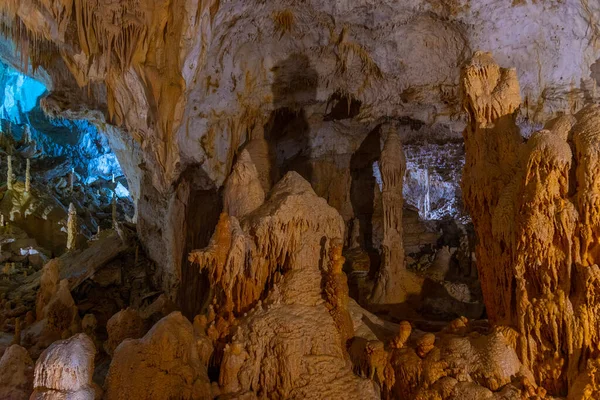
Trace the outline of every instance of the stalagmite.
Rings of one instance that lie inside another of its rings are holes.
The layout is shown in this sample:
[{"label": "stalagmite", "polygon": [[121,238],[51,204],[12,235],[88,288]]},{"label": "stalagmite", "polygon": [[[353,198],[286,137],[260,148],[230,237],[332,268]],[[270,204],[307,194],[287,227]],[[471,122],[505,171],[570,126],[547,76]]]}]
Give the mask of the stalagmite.
[{"label": "stalagmite", "polygon": [[75,172],[73,167],[69,175],[69,184],[70,192],[73,192],[75,176]]},{"label": "stalagmite", "polygon": [[342,270],[345,260],[342,255],[343,243],[339,240],[333,239],[330,245],[330,250],[329,269],[324,279],[324,296],[329,310],[339,331],[341,338],[341,344],[342,348],[346,348],[348,340],[352,338],[354,331],[352,320],[348,311],[349,296],[347,279],[346,275]]},{"label": "stalagmite", "polygon": [[547,129],[534,133],[524,144],[518,133],[514,112],[520,104],[519,87],[515,71],[498,68],[489,54],[477,53],[462,74],[465,105],[471,119],[464,134],[467,158],[462,184],[466,204],[470,210],[479,240],[476,250],[477,263],[488,314],[492,323],[506,325],[517,332],[515,343],[521,362],[532,370],[535,380],[553,395],[564,396],[585,371],[586,366],[598,358],[600,301],[597,291],[600,274],[597,264],[600,260],[597,229],[599,225],[597,193],[600,187],[596,182],[599,155],[600,131],[600,107],[596,105],[586,107],[573,117],[562,117],[548,124]]},{"label": "stalagmite", "polygon": [[67,231],[67,250],[74,250],[76,246],[78,232],[78,228],[77,213],[74,204],[70,203],[68,212]]},{"label": "stalagmite", "polygon": [[25,400],[29,399],[30,394],[33,389],[33,370],[34,364],[29,355],[26,349],[18,345],[11,345],[4,353],[0,359],[0,398],[10,400]]},{"label": "stalagmite", "polygon": [[30,163],[30,159],[27,159],[26,162],[26,168],[25,187],[25,193],[29,194],[31,190],[31,180]]},{"label": "stalagmite", "polygon": [[96,352],[92,340],[84,334],[78,334],[66,340],[58,341],[54,343],[46,350],[42,354],[35,364],[34,391],[30,399],[34,400],[68,398],[79,399],[95,399],[97,390],[92,380],[94,369],[94,358]]},{"label": "stalagmite", "polygon": [[130,338],[135,339],[142,337],[145,334],[146,330],[144,326],[144,322],[139,314],[136,310],[129,308],[118,312],[109,319],[106,327],[108,335],[108,340],[104,343],[104,348],[108,355],[112,355],[117,346],[125,340]]},{"label": "stalagmite", "polygon": [[271,189],[273,185],[273,180],[277,177],[276,170],[277,168],[272,149],[265,137],[264,129],[260,124],[256,124],[249,136],[250,136],[248,143],[244,146],[244,150],[247,151],[257,171],[260,182],[263,188],[264,193],[268,193]]},{"label": "stalagmite", "polygon": [[25,125],[23,132],[23,141],[25,144],[29,144],[31,141],[31,131],[29,125]]},{"label": "stalagmite", "polygon": [[7,189],[12,191],[13,187],[13,178],[14,174],[13,173],[12,160],[12,156],[8,154],[7,159]]},{"label": "stalagmite", "polygon": [[58,259],[53,259],[45,265],[42,269],[40,281],[40,286],[37,293],[36,300],[36,320],[38,321],[45,318],[45,310],[50,301],[57,291],[59,282],[59,264]]},{"label": "stalagmite", "polygon": [[[487,0],[329,1],[201,0],[0,0],[0,126],[0,153],[6,155],[6,185],[0,193],[0,225],[14,220],[0,232],[0,399],[89,400],[201,399],[568,400],[600,400],[600,105],[600,82],[600,1]],[[478,48],[488,49],[519,70],[503,69]]]},{"label": "stalagmite", "polygon": [[12,344],[21,345],[21,340],[22,330],[21,323],[21,319],[22,318],[18,317],[15,320],[15,329]]},{"label": "stalagmite", "polygon": [[243,150],[239,155],[235,165],[225,184],[223,196],[224,200],[224,212],[231,216],[240,218],[256,209],[264,202],[265,194],[255,166],[247,150]]},{"label": "stalagmite", "polygon": [[[190,253],[190,260],[207,270],[211,284],[215,289],[216,315],[208,320],[217,319],[208,327],[209,337],[224,340],[228,335],[228,325],[234,323],[238,326],[222,356],[219,383],[222,395],[233,395],[246,392],[267,397],[306,398],[322,391],[328,398],[371,399],[377,397],[371,382],[354,376],[348,365],[345,342],[353,333],[352,322],[347,315],[348,288],[342,270],[341,246],[344,235],[344,222],[338,212],[316,195],[309,184],[295,172],[290,172],[274,186],[269,197],[262,206],[240,220],[223,214],[208,248]],[[263,302],[260,296],[267,292]]]},{"label": "stalagmite", "polygon": [[206,365],[202,364],[197,345],[192,324],[178,312],[173,312],[158,322],[143,338],[126,340],[116,348],[106,379],[105,400],[154,399],[199,399],[212,398]]},{"label": "stalagmite", "polygon": [[385,304],[401,303],[407,300],[409,294],[420,294],[420,284],[418,279],[405,268],[402,228],[403,188],[403,180],[406,164],[401,142],[395,127],[388,125],[382,128],[386,140],[381,154],[380,167],[382,182],[383,227],[382,260],[378,277],[370,300],[374,303]]}]

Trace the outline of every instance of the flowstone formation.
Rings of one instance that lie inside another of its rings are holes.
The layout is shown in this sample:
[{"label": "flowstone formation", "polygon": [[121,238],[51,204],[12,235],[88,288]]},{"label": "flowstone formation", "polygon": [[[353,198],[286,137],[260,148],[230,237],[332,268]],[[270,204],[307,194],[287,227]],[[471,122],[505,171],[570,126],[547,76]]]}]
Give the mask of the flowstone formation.
[{"label": "flowstone formation", "polygon": [[[305,0],[0,0],[0,398],[141,400],[206,399],[590,400],[599,398],[600,360],[599,300],[600,214],[598,210],[600,107],[582,105],[600,99],[600,3],[588,0],[402,0]],[[486,49],[518,70],[504,70],[477,49]]]},{"label": "flowstone formation", "polygon": [[[456,138],[464,126],[460,116],[460,67],[478,47],[493,50],[502,58],[518,64],[527,101],[522,106],[535,123],[561,109],[577,109],[585,99],[597,99],[598,7],[594,1],[411,0],[379,3],[369,0],[318,2],[217,1],[65,0],[4,0],[0,5],[1,30],[0,58],[43,82],[49,93],[40,103],[47,115],[90,120],[102,128],[120,160],[137,207],[138,234],[158,269],[156,281],[169,297],[191,310],[197,302],[197,293],[179,282],[199,279],[185,262],[185,254],[194,248],[205,246],[222,206],[215,201],[242,147],[250,151],[265,191],[289,170],[296,170],[341,213],[346,222],[360,217],[362,233],[372,251],[368,217],[372,194],[361,182],[378,156],[370,153],[363,161],[355,153],[370,150],[370,132],[390,119],[404,123],[406,134],[417,131],[421,139],[436,139],[438,131]],[[196,202],[214,207],[204,211],[210,223],[195,221]],[[455,186],[435,185],[444,193],[454,193]],[[411,180],[416,193],[426,177]],[[3,107],[13,112],[15,107],[8,102]],[[423,206],[423,215],[429,215],[429,206]]]},{"label": "flowstone formation", "polygon": [[478,268],[488,315],[492,323],[506,326],[521,361],[533,372],[536,382],[553,395],[572,398],[591,399],[600,397],[600,391],[593,377],[600,351],[599,320],[600,304],[599,289],[600,285],[598,222],[598,169],[600,129],[600,105],[589,105],[574,115],[563,115],[549,122],[543,130],[533,133],[528,140],[522,139],[515,121],[515,113],[521,102],[516,72],[498,67],[489,53],[477,53],[463,71],[462,82],[469,122],[465,131],[466,161],[462,184],[466,204],[471,214],[479,240],[476,250]]},{"label": "flowstone formation", "polygon": [[216,317],[209,314],[208,336],[215,339],[215,347],[223,348],[219,384],[221,393],[236,396],[249,395],[288,398],[378,398],[372,382],[354,376],[347,361],[346,342],[353,334],[353,327],[347,311],[348,290],[344,279],[340,279],[340,245],[344,232],[344,223],[338,212],[316,195],[308,183],[295,172],[291,172],[275,185],[266,201],[252,213],[238,220],[234,217],[223,214],[209,248],[190,253],[190,260],[208,271],[214,291]]}]

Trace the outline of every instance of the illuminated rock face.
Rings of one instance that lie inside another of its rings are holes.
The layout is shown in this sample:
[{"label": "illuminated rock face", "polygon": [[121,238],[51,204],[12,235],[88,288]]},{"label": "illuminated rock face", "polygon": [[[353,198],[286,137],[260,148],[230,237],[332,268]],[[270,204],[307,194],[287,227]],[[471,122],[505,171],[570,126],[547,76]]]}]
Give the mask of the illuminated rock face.
[{"label": "illuminated rock face", "polygon": [[41,83],[16,71],[4,64],[0,63],[0,85],[3,89],[0,93],[0,118],[10,120],[17,123],[22,123],[26,121],[26,113],[30,112],[37,104],[38,98],[46,92],[46,87]]},{"label": "illuminated rock face", "polygon": [[11,345],[4,353],[0,360],[0,397],[6,399],[23,400],[28,399],[32,390],[33,374],[33,363],[26,349],[18,345]]},{"label": "illuminated rock face", "polygon": [[308,183],[295,172],[290,172],[276,185],[263,205],[239,221],[234,217],[222,216],[209,247],[191,253],[190,260],[208,271],[215,294],[216,319],[207,331],[216,331],[215,338],[226,338],[230,327],[238,326],[230,343],[224,348],[218,385],[223,394],[238,395],[262,394],[268,397],[295,398],[346,398],[369,399],[378,398],[371,381],[355,377],[347,362],[346,341],[353,336],[354,330],[348,311],[348,288],[345,276],[341,271],[341,246],[344,229],[343,220],[337,211],[316,195]]},{"label": "illuminated rock face", "polygon": [[[518,68],[524,104],[520,107],[536,123],[559,111],[580,109],[584,98],[594,99],[598,49],[580,43],[594,43],[599,10],[594,2],[467,1],[413,0],[400,2],[342,1],[281,2],[241,1],[232,2],[183,0],[173,2],[128,0],[7,1],[0,6],[9,42],[0,44],[0,54],[8,63],[28,71],[45,83],[51,93],[41,104],[49,114],[89,119],[103,126],[109,121],[128,132],[105,130],[127,176],[134,201],[140,201],[140,236],[159,267],[162,285],[174,298],[180,281],[188,272],[182,260],[194,243],[177,244],[196,233],[175,205],[193,205],[196,191],[218,191],[229,174],[239,148],[247,145],[255,163],[265,183],[265,172],[274,182],[290,168],[299,171],[348,220],[358,216],[352,200],[351,159],[369,132],[388,118],[413,120],[455,133],[462,129],[459,89],[460,67],[476,48],[494,51],[501,63]],[[212,225],[202,236],[210,235]],[[278,166],[268,165],[273,158]]]},{"label": "illuminated rock face", "polygon": [[127,339],[116,348],[106,381],[106,388],[105,399],[109,400],[142,399],[150,398],[155,399],[204,399],[211,398],[210,387],[205,364],[203,364],[199,354],[192,324],[178,312],[174,312],[161,320],[143,337],[139,339]]},{"label": "illuminated rock face", "polygon": [[84,334],[78,334],[66,340],[55,342],[46,350],[42,353],[35,366],[34,389],[31,399],[52,399],[71,398],[96,399],[96,389],[92,381],[94,366],[95,347],[91,339]]},{"label": "illuminated rock face", "polygon": [[[99,126],[118,157],[137,205],[139,238],[157,264],[155,283],[191,317],[209,309],[205,331],[215,345],[215,360],[222,360],[218,389],[222,394],[250,393],[305,397],[326,387],[337,396],[341,383],[363,398],[376,395],[370,383],[351,374],[344,345],[350,335],[344,275],[328,270],[330,241],[345,241],[345,225],[354,219],[353,247],[377,251],[383,244],[384,264],[373,298],[378,303],[402,302],[413,285],[404,273],[402,211],[404,167],[399,144],[408,136],[430,135],[432,139],[462,131],[461,112],[466,109],[464,197],[479,238],[477,260],[489,317],[504,333],[489,340],[514,346],[520,362],[507,355],[510,374],[522,366],[531,369],[536,382],[555,394],[594,393],[598,347],[596,285],[599,251],[596,163],[597,106],[582,109],[584,100],[597,100],[599,8],[595,2],[424,0],[376,2],[369,0],[284,2],[196,0],[7,0],[0,3],[0,26],[7,39],[0,44],[1,58],[40,79],[50,92],[39,105],[46,114]],[[423,389],[420,372],[439,373],[444,363],[421,366],[451,346],[432,334],[419,336],[410,347],[403,335],[396,343],[395,381],[389,381],[384,341],[366,345],[367,372],[391,393]],[[115,344],[109,396],[141,390],[121,378],[138,351],[163,360],[155,350],[166,337],[176,339],[166,358],[187,351],[194,338],[182,317],[173,332],[164,322],[142,339]],[[489,376],[478,366],[467,373],[478,385],[467,384],[462,373],[423,380],[428,384],[439,383],[438,395],[444,399],[454,391],[487,397],[510,379],[495,369]],[[194,397],[196,382],[207,383],[202,365],[192,356],[178,373],[166,386],[167,395]],[[566,110],[566,115],[524,141],[517,127],[516,111],[538,124]],[[114,161],[99,150],[87,174],[104,175]],[[43,313],[60,283],[48,276],[38,305]],[[439,253],[433,273],[439,279],[448,273],[450,250]],[[461,73],[461,68],[479,48],[493,51],[502,65],[514,65],[518,70],[503,70],[488,56],[478,53]],[[52,324],[61,310],[74,311],[73,298],[50,314]],[[90,151],[97,136],[87,135],[77,146]],[[4,110],[12,110],[14,94],[4,92]],[[456,347],[486,347],[463,338]],[[427,217],[430,194],[418,208]],[[381,126],[398,128],[392,141]],[[372,173],[378,162],[381,188]],[[472,359],[489,355],[477,348]],[[63,284],[59,298],[69,300]]]},{"label": "illuminated rock face", "polygon": [[[514,113],[521,101],[516,72],[499,68],[489,54],[478,53],[463,71],[462,85],[466,96],[464,104],[471,120],[465,132],[466,162],[462,183],[465,199],[480,241],[477,247],[477,263],[488,314],[492,322],[512,327],[517,332],[516,341],[517,352],[522,362],[533,371],[536,381],[552,394],[565,395],[571,385],[580,386],[586,378],[577,377],[588,368],[586,374],[593,375],[599,346],[598,320],[600,301],[598,294],[598,240],[597,168],[600,131],[600,107],[595,105],[586,107],[574,116],[564,116],[549,122],[544,130],[534,133],[526,142],[522,139],[516,126]],[[597,397],[598,387],[591,389]]]}]

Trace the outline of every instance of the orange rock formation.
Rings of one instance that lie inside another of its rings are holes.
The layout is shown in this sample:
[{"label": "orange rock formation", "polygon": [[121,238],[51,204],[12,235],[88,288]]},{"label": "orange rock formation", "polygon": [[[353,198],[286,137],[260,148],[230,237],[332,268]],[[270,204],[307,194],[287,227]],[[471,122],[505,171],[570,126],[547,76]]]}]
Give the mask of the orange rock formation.
[{"label": "orange rock formation", "polygon": [[462,73],[462,86],[465,96],[464,104],[470,119],[464,134],[467,158],[462,183],[465,201],[471,213],[479,241],[476,250],[479,273],[488,314],[492,323],[508,326],[516,330],[516,348],[521,361],[532,370],[536,381],[554,395],[565,395],[572,385],[579,387],[587,380],[589,399],[599,395],[597,386],[589,386],[595,361],[600,354],[600,336],[598,332],[600,309],[599,283],[600,271],[597,264],[600,260],[598,162],[600,158],[600,107],[596,105],[587,106],[574,116],[566,116],[550,122],[544,130],[535,133],[527,140],[521,139],[515,116],[521,100],[515,71],[499,68],[488,53],[477,53]]}]

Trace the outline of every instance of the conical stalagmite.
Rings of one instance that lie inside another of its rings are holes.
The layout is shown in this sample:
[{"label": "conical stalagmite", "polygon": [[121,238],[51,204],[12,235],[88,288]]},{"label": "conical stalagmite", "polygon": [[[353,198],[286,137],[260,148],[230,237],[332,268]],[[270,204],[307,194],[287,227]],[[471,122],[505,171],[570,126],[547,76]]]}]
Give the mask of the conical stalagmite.
[{"label": "conical stalagmite", "polygon": [[75,207],[73,203],[70,203],[68,212],[67,229],[67,250],[71,250],[75,249],[78,231],[77,224],[77,215]]},{"label": "conical stalagmite", "polygon": [[112,225],[113,229],[117,229],[118,220],[117,219],[117,200],[116,191],[113,191],[112,199],[111,204],[111,213]]},{"label": "conical stalagmite", "polygon": [[265,194],[256,168],[247,150],[243,150],[239,155],[232,172],[226,181],[223,195],[224,201],[224,210],[228,215],[240,218],[253,211],[264,203]]},{"label": "conical stalagmite", "polygon": [[8,191],[13,189],[13,175],[12,156],[8,154],[7,161],[7,187]]},{"label": "conical stalagmite", "polygon": [[30,193],[31,187],[31,182],[30,163],[30,159],[27,159],[26,162],[26,168],[25,187],[25,193]]}]

